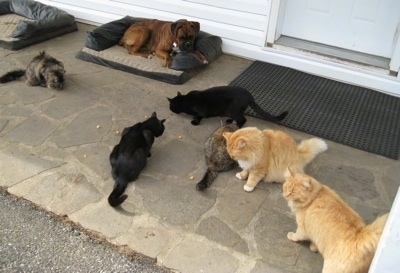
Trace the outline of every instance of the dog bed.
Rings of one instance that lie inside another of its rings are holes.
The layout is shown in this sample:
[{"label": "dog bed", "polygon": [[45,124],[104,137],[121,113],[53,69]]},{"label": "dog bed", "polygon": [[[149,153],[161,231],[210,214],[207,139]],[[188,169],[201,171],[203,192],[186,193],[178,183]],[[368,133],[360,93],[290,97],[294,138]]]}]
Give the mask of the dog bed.
[{"label": "dog bed", "polygon": [[[126,49],[118,44],[126,29],[136,22],[147,19],[128,16],[122,18],[105,24],[89,32],[86,38],[85,46],[76,56],[76,58],[130,73],[173,84],[181,84],[192,78],[202,69],[207,66],[193,53],[179,52],[173,58],[171,68],[162,67],[163,63],[161,59],[155,57],[148,59],[138,56],[129,55]],[[209,64],[219,57],[222,53],[221,46],[222,42],[221,38],[202,31],[200,31],[195,41],[195,48],[206,56]]]},{"label": "dog bed", "polygon": [[78,29],[74,16],[54,7],[42,4],[42,3],[29,0],[14,0],[10,1],[0,1],[0,46],[7,49],[13,50],[17,50],[61,35],[78,30]]}]

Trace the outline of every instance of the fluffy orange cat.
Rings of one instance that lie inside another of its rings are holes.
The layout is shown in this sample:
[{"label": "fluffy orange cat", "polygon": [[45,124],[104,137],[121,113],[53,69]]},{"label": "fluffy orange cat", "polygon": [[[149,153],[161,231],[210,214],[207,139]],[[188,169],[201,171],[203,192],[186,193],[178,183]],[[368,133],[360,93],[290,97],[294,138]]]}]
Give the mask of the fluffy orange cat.
[{"label": "fluffy orange cat", "polygon": [[283,194],[289,206],[296,216],[297,228],[296,232],[289,232],[287,235],[288,239],[295,242],[302,241],[311,241],[310,249],[315,252],[319,251],[324,258],[324,261],[322,273],[367,273],[385,224],[387,219],[388,213],[378,218],[370,225],[366,225],[362,218],[331,189],[327,186],[323,185],[313,178],[304,174],[293,174],[288,171],[286,181],[283,185]]},{"label": "fluffy orange cat", "polygon": [[320,153],[328,149],[325,141],[315,138],[304,140],[298,145],[292,137],[283,131],[277,130],[260,130],[255,127],[248,127],[237,130],[233,133],[226,131],[223,135],[227,141],[227,150],[232,159],[237,160],[243,171],[236,174],[236,177],[243,180],[248,179],[243,189],[249,192],[254,190],[254,189],[260,181],[271,182],[278,182],[283,183],[285,180],[285,172],[288,167],[297,172],[303,172],[303,168]]}]

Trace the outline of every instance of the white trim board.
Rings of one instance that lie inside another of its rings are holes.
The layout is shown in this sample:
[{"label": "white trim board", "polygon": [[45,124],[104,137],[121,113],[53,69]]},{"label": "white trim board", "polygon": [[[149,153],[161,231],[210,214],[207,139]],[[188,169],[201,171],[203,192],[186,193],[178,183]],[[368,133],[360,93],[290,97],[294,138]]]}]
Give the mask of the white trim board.
[{"label": "white trim board", "polygon": [[292,68],[301,71],[315,75],[371,89],[394,96],[400,97],[400,80],[398,76],[397,78],[359,69],[353,67],[327,61],[310,58],[285,52],[280,52],[272,48],[263,48],[265,49],[234,41],[223,40],[222,50],[226,53],[242,57],[244,54],[246,58],[267,62],[274,64]]}]

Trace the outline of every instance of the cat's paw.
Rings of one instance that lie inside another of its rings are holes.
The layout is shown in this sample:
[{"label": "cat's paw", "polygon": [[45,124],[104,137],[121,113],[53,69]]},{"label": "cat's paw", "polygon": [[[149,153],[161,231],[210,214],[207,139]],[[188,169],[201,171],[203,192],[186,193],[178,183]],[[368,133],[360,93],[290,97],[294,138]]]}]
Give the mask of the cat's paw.
[{"label": "cat's paw", "polygon": [[197,190],[202,191],[207,188],[207,185],[204,183],[199,182],[198,184],[197,182],[196,188]]},{"label": "cat's paw", "polygon": [[191,123],[191,124],[195,126],[199,125],[200,121],[196,120],[192,120]]},{"label": "cat's paw", "polygon": [[254,187],[251,187],[247,185],[244,185],[243,190],[244,188],[244,191],[248,192],[252,192],[254,189]]},{"label": "cat's paw", "polygon": [[311,242],[310,245],[310,250],[313,252],[318,252],[318,249],[316,245],[314,244],[316,243]]},{"label": "cat's paw", "polygon": [[240,172],[238,172],[237,174],[236,172],[236,176],[235,174],[236,178],[237,178],[241,180],[243,180],[245,179],[241,177]]},{"label": "cat's paw", "polygon": [[295,233],[293,232],[288,232],[287,237],[289,240],[293,241],[297,241],[295,238]]}]

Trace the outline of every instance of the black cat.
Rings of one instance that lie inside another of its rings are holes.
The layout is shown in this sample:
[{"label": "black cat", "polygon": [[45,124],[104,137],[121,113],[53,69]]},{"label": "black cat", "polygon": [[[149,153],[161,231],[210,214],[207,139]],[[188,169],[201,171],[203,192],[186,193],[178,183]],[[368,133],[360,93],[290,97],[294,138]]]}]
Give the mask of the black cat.
[{"label": "black cat", "polygon": [[190,124],[198,125],[202,118],[217,117],[217,116],[230,118],[227,122],[236,121],[239,128],[240,128],[245,124],[246,120],[244,113],[249,106],[259,115],[265,119],[272,122],[278,123],[285,118],[289,111],[282,112],[279,116],[274,116],[263,110],[260,106],[256,104],[254,99],[250,92],[244,88],[233,86],[218,86],[201,91],[194,90],[189,92],[187,95],[182,95],[179,91],[176,97],[168,99],[170,103],[170,110],[173,112],[178,114],[183,112],[194,117]]},{"label": "black cat", "polygon": [[115,182],[114,188],[108,198],[109,204],[113,207],[118,206],[125,201],[128,196],[123,194],[129,182],[136,180],[142,170],[143,170],[147,163],[147,157],[151,156],[150,150],[155,138],[161,136],[165,129],[164,125],[165,119],[161,120],[157,118],[156,112],[153,112],[150,118],[142,122],[137,123],[134,125],[123,130],[121,139],[118,145],[114,147],[110,155],[110,162],[112,169],[112,177],[114,178]]}]

